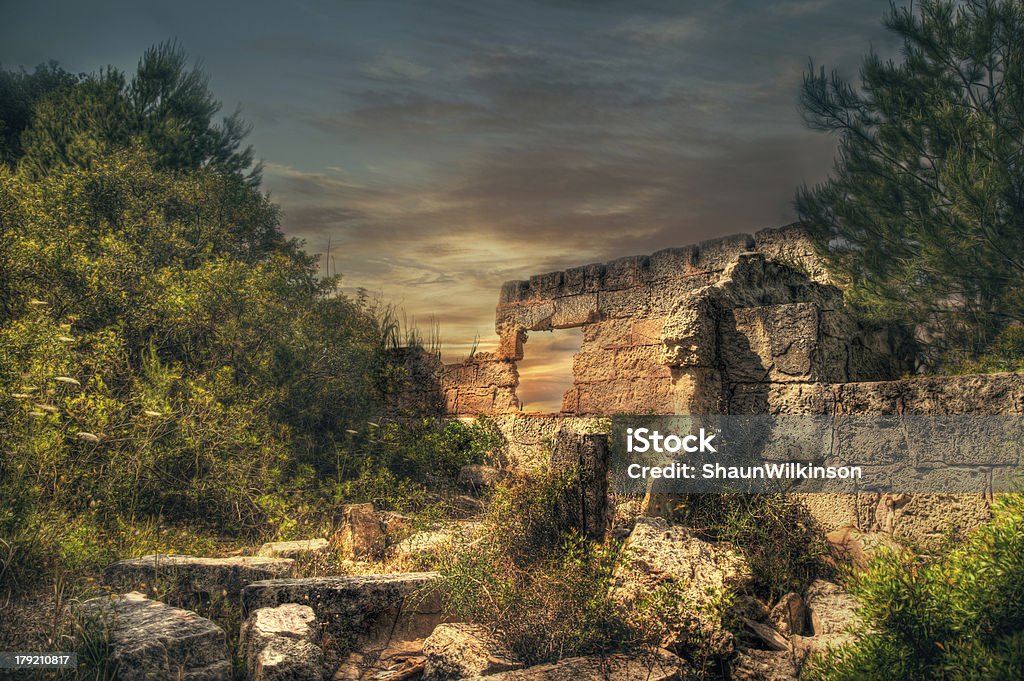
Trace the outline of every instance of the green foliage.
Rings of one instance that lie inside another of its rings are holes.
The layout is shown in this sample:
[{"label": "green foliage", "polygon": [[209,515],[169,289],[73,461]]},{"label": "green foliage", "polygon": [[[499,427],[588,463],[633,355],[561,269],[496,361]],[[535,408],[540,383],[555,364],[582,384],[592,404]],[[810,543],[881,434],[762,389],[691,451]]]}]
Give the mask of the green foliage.
[{"label": "green foliage", "polygon": [[1005,496],[993,508],[993,519],[968,538],[960,547],[931,560],[885,553],[873,559],[866,570],[855,575],[850,589],[862,604],[863,625],[858,642],[836,650],[820,661],[811,678],[836,681],[848,679],[1020,679],[1024,675],[1024,498],[1018,494]]},{"label": "green foliage", "polygon": [[968,357],[963,353],[948,352],[942,363],[948,373],[963,374],[991,373],[1017,371],[1024,371],[1024,326],[1014,324],[1005,328],[996,335],[988,351],[976,357]]},{"label": "green foliage", "polygon": [[972,357],[987,352],[995,335],[1010,322],[1024,320],[1024,262],[1024,167],[1020,162],[1024,141],[1024,8],[1018,0],[926,0],[890,10],[884,24],[902,43],[902,61],[886,61],[873,52],[863,59],[858,88],[835,73],[816,72],[813,64],[805,77],[802,101],[809,126],[838,135],[839,153],[829,181],[798,193],[796,205],[801,218],[814,232],[839,277],[851,285],[851,298],[871,318],[899,321],[915,333],[933,364],[950,350]]},{"label": "green foliage", "polygon": [[754,591],[767,601],[772,602],[789,591],[801,592],[826,570],[821,557],[827,554],[827,545],[806,508],[798,501],[785,494],[722,494],[718,495],[691,495],[675,509],[675,521],[694,529],[712,540],[730,542],[744,555],[752,571]]},{"label": "green foliage", "polygon": [[32,72],[0,70],[0,163],[12,168],[23,153],[21,142],[21,135],[31,124],[35,106],[42,99],[56,90],[72,86],[78,79],[61,69],[57,63],[50,62],[39,66]]},{"label": "green foliage", "polygon": [[462,620],[487,625],[510,650],[529,664],[581,654],[607,652],[639,640],[639,633],[629,625],[610,598],[609,589],[618,554],[618,546],[588,543],[566,528],[560,510],[564,492],[574,483],[572,473],[516,477],[498,487],[484,520],[482,535],[466,538],[441,557],[442,591],[448,609]]}]

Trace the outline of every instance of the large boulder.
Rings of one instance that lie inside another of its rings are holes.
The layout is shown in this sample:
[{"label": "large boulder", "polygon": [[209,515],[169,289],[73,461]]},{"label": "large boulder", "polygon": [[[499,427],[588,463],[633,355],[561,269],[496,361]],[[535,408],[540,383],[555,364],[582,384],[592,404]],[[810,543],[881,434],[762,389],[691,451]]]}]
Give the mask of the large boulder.
[{"label": "large boulder", "polygon": [[837,584],[821,579],[814,581],[807,589],[805,599],[814,636],[831,635],[847,635],[859,620],[856,613],[857,601]]},{"label": "large boulder", "polygon": [[796,635],[803,635],[806,631],[806,626],[808,614],[804,600],[798,593],[786,593],[770,611],[769,620],[776,630],[787,636]]},{"label": "large boulder", "polygon": [[436,572],[356,575],[316,578],[267,580],[251,584],[242,591],[242,601],[245,612],[252,612],[259,608],[272,607],[287,603],[296,603],[309,606],[343,649],[367,648],[385,640],[405,640],[426,637],[442,619],[440,598],[430,588],[439,579]]},{"label": "large boulder", "polygon": [[670,649],[698,637],[710,651],[720,655],[731,652],[731,637],[723,626],[720,606],[727,594],[747,588],[753,576],[743,557],[728,544],[707,542],[697,537],[686,528],[669,524],[662,518],[639,518],[623,548],[623,559],[616,570],[612,595],[624,608],[631,609],[660,591],[672,591],[679,603],[665,623],[671,631],[661,643]]},{"label": "large boulder", "polygon": [[224,631],[211,621],[192,612],[151,600],[136,591],[129,594],[95,598],[82,603],[83,614],[91,626],[103,627],[108,635],[110,660],[116,671],[117,681],[149,681],[155,679],[181,679],[185,681],[230,681],[233,673]]},{"label": "large boulder", "polygon": [[103,584],[115,590],[167,594],[176,601],[187,602],[197,597],[222,597],[237,599],[243,587],[253,582],[269,579],[286,577],[292,574],[294,563],[292,559],[241,556],[225,558],[213,558],[178,555],[155,554],[133,559],[121,560],[107,567],[103,576]]},{"label": "large boulder", "polygon": [[327,553],[330,544],[326,538],[313,538],[315,539],[272,542],[263,544],[256,553],[257,557],[301,559],[320,557]]},{"label": "large boulder", "polygon": [[518,662],[510,652],[503,649],[484,627],[475,625],[455,623],[439,625],[424,642],[422,651],[425,659],[424,681],[446,681],[474,676],[484,676],[523,667],[522,663]]},{"label": "large boulder", "polygon": [[386,537],[381,516],[375,511],[372,503],[346,504],[342,509],[340,524],[334,535],[334,542],[338,547],[342,557],[353,559],[366,558],[375,559],[382,555],[386,547]]},{"label": "large boulder", "polygon": [[323,651],[319,645],[319,631],[315,614],[309,606],[290,603],[271,608],[260,608],[253,611],[243,625],[240,634],[239,653],[244,661],[251,681],[318,681],[322,678],[325,664]]},{"label": "large boulder", "polygon": [[673,654],[661,649],[650,652],[632,655],[622,654],[567,658],[554,663],[534,666],[482,676],[467,677],[472,680],[483,679],[487,681],[663,681],[691,678],[685,661]]}]

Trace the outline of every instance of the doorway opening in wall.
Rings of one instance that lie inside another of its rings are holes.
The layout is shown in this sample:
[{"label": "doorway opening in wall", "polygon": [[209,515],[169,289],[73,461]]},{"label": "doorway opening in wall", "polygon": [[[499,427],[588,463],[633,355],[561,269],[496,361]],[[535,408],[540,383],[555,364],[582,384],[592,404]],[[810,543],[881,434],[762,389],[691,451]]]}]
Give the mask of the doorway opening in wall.
[{"label": "doorway opening in wall", "polygon": [[530,331],[523,349],[523,359],[517,362],[519,377],[519,386],[516,392],[522,405],[522,411],[529,413],[557,413],[561,411],[563,394],[573,386],[572,356],[581,350],[583,336],[582,327],[549,331]]}]

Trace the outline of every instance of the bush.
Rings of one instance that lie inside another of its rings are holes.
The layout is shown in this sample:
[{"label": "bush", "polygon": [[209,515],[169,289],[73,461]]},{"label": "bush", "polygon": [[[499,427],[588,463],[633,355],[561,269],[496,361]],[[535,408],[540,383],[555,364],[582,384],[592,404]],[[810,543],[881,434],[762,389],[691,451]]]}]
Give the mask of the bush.
[{"label": "bush", "polygon": [[691,495],[675,509],[675,521],[694,529],[711,540],[731,542],[745,557],[753,574],[753,590],[757,595],[770,602],[789,592],[803,592],[810,583],[827,571],[822,557],[827,555],[827,544],[806,508],[797,500],[786,494],[731,494]]},{"label": "bush", "polygon": [[1024,679],[1024,496],[1015,493],[994,504],[992,520],[969,537],[964,544],[946,554],[929,560],[887,553],[874,558],[865,571],[854,575],[850,590],[860,600],[862,621],[859,642],[842,647],[822,658],[810,678],[835,681],[859,679]]},{"label": "bush", "polygon": [[574,483],[574,473],[538,474],[514,477],[497,488],[485,518],[481,536],[466,537],[441,558],[442,594],[450,612],[462,620],[482,624],[493,630],[498,639],[522,660],[530,664],[584,654],[608,652],[640,640],[640,633],[625,620],[609,596],[619,546],[589,543],[567,528],[559,510],[563,493]]}]

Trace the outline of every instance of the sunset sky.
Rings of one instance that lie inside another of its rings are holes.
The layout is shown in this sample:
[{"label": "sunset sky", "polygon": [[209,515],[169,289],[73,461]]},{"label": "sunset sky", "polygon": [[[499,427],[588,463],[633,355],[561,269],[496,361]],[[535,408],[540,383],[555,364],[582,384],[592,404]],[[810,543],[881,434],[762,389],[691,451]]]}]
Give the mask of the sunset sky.
[{"label": "sunset sky", "polygon": [[[796,98],[808,58],[851,77],[869,46],[886,55],[894,46],[879,24],[887,1],[698,2],[627,0],[414,1],[380,0],[177,2],[103,1],[5,2],[0,27],[0,64],[29,67],[54,58],[70,71],[93,71],[109,63],[130,71],[148,45],[174,38],[211,74],[211,87],[229,111],[238,106],[255,127],[250,140],[265,163],[265,187],[282,207],[284,230],[306,240],[308,251],[323,253],[331,241],[331,269],[342,272],[346,289],[362,287],[403,306],[411,319],[437,318],[448,360],[463,358],[476,334],[484,350],[493,340],[494,307],[502,280],[790,222],[795,187],[823,179],[830,166],[835,141],[803,127]],[[533,334],[526,353],[541,358],[524,364],[521,395],[530,409],[555,409],[567,378],[565,360],[579,344],[578,333]]]}]

